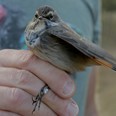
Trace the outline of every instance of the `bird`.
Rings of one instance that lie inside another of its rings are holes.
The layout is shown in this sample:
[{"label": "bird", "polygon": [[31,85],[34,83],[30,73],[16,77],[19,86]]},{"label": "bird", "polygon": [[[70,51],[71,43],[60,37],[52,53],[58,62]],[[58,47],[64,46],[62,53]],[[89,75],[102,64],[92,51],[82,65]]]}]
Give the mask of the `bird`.
[{"label": "bird", "polygon": [[39,7],[34,15],[33,19],[30,21],[25,30],[25,41],[30,50],[39,58],[48,62],[60,69],[65,71],[69,73],[72,73],[77,71],[81,71],[85,70],[86,67],[93,66],[95,65],[108,67],[113,70],[116,71],[116,59],[110,54],[102,48],[99,46],[91,42],[84,37],[80,35],[67,25],[61,18],[55,10],[51,7],[47,5]]}]

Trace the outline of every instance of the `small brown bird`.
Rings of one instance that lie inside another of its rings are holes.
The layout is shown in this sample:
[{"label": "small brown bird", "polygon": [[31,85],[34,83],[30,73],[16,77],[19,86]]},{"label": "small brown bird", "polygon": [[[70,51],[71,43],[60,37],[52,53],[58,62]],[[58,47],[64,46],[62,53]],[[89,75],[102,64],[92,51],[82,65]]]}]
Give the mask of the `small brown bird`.
[{"label": "small brown bird", "polygon": [[36,12],[34,17],[31,22],[27,25],[27,27],[25,31],[25,35],[26,39],[25,40],[28,47],[32,50],[35,55],[44,60],[49,62],[59,68],[65,71],[70,73],[78,71],[84,70],[85,68],[86,67],[94,65],[102,65],[110,68],[116,71],[116,59],[114,58],[104,50],[96,45],[85,39],[78,34],[68,26],[66,25],[68,24],[64,23],[54,10],[51,7],[47,6],[42,6],[44,7],[40,7]]},{"label": "small brown bird", "polygon": [[[31,22],[27,25],[27,27],[25,31],[25,41],[27,45],[34,54],[38,57],[44,60],[49,62],[55,66],[69,73],[72,73],[77,71],[81,71],[85,69],[86,67],[96,65],[100,65],[108,67],[116,71],[116,59],[111,55],[106,52],[106,51],[94,44],[89,41],[88,41],[82,37],[73,30],[65,23],[64,23],[54,10],[51,7],[47,6],[42,6],[44,7],[40,7],[36,12],[34,17]],[[41,90],[40,92],[33,101],[33,104],[35,104],[34,110],[32,111],[35,111],[38,102],[39,100],[39,108],[40,106],[41,100],[44,94],[44,88],[49,88],[48,86],[44,86]]]}]

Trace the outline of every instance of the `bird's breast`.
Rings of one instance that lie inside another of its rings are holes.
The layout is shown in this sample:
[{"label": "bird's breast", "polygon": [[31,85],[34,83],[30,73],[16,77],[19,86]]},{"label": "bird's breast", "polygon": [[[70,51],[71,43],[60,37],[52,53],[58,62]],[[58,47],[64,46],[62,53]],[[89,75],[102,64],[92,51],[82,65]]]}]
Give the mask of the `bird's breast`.
[{"label": "bird's breast", "polygon": [[34,22],[31,22],[27,27],[25,33],[25,40],[28,46],[28,47],[33,48],[37,45],[38,45],[40,41],[40,37],[43,32],[45,31],[46,27],[44,21],[38,21]]},{"label": "bird's breast", "polygon": [[46,29],[46,26],[44,22],[39,22],[37,26],[35,28],[35,32],[36,32],[40,33]]}]

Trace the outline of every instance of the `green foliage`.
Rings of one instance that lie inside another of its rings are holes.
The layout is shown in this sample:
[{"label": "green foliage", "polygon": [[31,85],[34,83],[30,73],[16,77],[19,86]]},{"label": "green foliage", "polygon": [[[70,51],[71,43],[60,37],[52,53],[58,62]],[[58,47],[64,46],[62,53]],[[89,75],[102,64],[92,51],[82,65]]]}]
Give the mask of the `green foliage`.
[{"label": "green foliage", "polygon": [[103,10],[110,11],[116,11],[116,0],[102,0],[103,2]]}]

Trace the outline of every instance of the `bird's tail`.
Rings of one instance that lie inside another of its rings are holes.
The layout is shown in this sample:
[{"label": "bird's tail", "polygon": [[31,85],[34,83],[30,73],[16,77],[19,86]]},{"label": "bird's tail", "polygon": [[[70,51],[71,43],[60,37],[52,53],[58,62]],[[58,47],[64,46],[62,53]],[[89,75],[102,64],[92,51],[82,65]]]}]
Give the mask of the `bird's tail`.
[{"label": "bird's tail", "polygon": [[[107,57],[103,59],[95,58],[94,61],[98,64],[109,68],[115,71],[116,71],[116,63],[115,65],[116,61],[112,56],[108,55],[109,56],[111,57]],[[106,58],[107,58],[107,59],[106,60]]]}]

